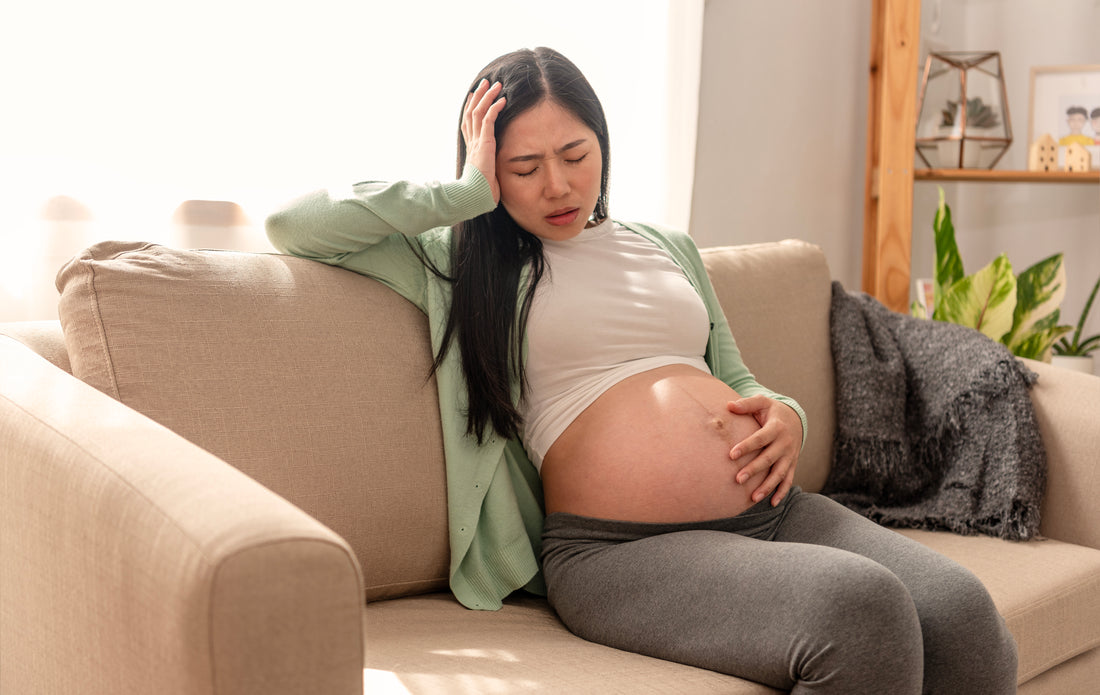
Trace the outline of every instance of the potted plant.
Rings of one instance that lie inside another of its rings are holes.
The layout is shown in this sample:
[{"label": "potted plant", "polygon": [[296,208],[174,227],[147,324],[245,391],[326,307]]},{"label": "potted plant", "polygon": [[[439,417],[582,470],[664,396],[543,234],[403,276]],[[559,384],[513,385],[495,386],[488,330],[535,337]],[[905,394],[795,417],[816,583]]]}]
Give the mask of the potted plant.
[{"label": "potted plant", "polygon": [[[954,167],[974,168],[979,166],[981,158],[981,143],[968,138],[977,132],[981,135],[1000,125],[999,116],[993,107],[984,103],[980,96],[972,99],[966,99],[965,108],[965,128],[959,113],[960,102],[948,100],[945,108],[941,109],[940,134],[953,138],[937,143],[940,162],[950,162]],[[961,163],[960,161],[959,147],[963,148]]]},{"label": "potted plant", "polygon": [[933,302],[931,316],[919,302],[914,302],[910,311],[916,316],[955,323],[977,329],[992,339],[1004,344],[1016,356],[1050,362],[1053,343],[1073,328],[1058,324],[1060,317],[1060,304],[1066,292],[1062,253],[1056,254],[1040,261],[1015,276],[1006,254],[1002,254],[974,274],[966,276],[957,246],[949,208],[945,202],[943,188],[939,189],[939,207],[933,223],[936,251],[936,265],[933,283]]},{"label": "potted plant", "polygon": [[1053,347],[1054,354],[1052,362],[1060,366],[1091,374],[1095,374],[1092,353],[1100,347],[1100,334],[1089,336],[1085,338],[1081,336],[1088,315],[1094,300],[1100,287],[1100,278],[1098,278],[1090,293],[1072,336],[1063,336]]}]

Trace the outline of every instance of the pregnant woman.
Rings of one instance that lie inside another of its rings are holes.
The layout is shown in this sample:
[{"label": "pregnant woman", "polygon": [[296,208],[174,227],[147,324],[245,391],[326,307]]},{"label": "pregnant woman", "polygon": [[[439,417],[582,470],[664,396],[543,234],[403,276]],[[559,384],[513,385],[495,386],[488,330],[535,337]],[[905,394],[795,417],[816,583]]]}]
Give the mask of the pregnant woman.
[{"label": "pregnant woman", "polygon": [[797,693],[1015,693],[1016,645],[980,582],[959,565],[824,498],[792,486],[807,423],[799,404],[758,384],[743,362],[693,243],[684,234],[612,220],[608,211],[609,139],[602,106],[582,73],[560,53],[544,48],[512,52],[493,61],[474,80],[462,108],[458,141],[458,179],[441,183],[364,182],[343,191],[315,191],[287,204],[268,218],[268,236],[281,251],[351,269],[382,281],[427,313],[432,337],[448,474],[452,590],[464,606],[493,609],[513,590],[545,591],[565,626],[583,638],[639,653],[724,672]]}]

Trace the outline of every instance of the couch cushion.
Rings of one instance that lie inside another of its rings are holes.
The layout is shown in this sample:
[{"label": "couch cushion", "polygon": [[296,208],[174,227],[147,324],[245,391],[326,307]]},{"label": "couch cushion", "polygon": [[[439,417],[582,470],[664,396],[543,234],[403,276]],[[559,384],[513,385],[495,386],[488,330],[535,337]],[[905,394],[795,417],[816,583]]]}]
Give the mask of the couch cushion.
[{"label": "couch cushion", "polygon": [[368,600],[445,587],[449,558],[441,436],[435,381],[426,379],[432,361],[424,314],[380,283],[344,270],[286,256],[207,251],[184,251],[143,243],[106,242],[92,246],[58,273],[59,311],[73,374],[227,461],[332,528],[352,545],[365,572]]},{"label": "couch cushion", "polygon": [[805,242],[790,240],[776,243],[702,249],[702,257],[745,363],[760,383],[799,402],[806,412],[809,432],[796,472],[796,482],[808,491],[819,491],[824,483],[832,456],[832,445],[835,422],[835,389],[829,333],[831,286],[830,272],[821,249]]},{"label": "couch cushion", "polygon": [[544,600],[527,596],[507,598],[503,609],[496,612],[469,612],[447,594],[435,594],[374,603],[365,608],[365,629],[369,637],[365,657],[365,692],[392,694],[417,693],[446,693],[454,695],[513,692],[582,695],[604,695],[608,693],[721,693],[731,695],[767,695],[781,692],[760,684],[706,670],[644,656],[585,641],[567,631]]},{"label": "couch cushion", "polygon": [[1015,638],[1018,646],[1020,683],[1024,682],[1053,667],[1100,645],[1100,550],[1052,540],[1013,542],[985,536],[966,537],[944,532],[906,530],[902,533],[953,559],[973,572],[985,585]]}]

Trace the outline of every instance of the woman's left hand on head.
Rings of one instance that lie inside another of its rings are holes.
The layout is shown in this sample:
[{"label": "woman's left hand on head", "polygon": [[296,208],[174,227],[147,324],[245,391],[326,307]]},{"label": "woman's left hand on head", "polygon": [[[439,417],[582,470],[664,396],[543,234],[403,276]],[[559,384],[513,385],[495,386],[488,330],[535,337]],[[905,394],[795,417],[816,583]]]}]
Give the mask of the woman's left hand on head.
[{"label": "woman's left hand on head", "polygon": [[786,495],[793,484],[795,470],[802,442],[802,423],[797,413],[787,405],[762,395],[757,395],[728,402],[729,411],[736,414],[753,416],[760,426],[758,430],[734,446],[730,453],[730,458],[736,460],[756,452],[756,456],[736,474],[737,483],[744,483],[761,471],[770,470],[768,475],[752,494],[752,499],[758,502],[773,493],[771,501],[773,506],[778,505]]}]

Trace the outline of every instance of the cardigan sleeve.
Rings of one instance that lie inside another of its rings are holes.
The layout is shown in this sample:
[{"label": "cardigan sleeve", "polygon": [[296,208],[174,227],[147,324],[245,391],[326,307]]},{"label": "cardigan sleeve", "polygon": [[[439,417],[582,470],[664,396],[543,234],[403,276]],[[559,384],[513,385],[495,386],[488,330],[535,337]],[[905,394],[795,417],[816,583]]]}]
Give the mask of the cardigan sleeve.
[{"label": "cardigan sleeve", "polygon": [[476,168],[467,166],[459,180],[443,183],[416,184],[409,182],[362,182],[342,191],[329,189],[315,191],[296,198],[270,214],[265,222],[268,239],[280,252],[345,268],[380,280],[424,310],[425,292],[422,234],[450,226],[493,210],[495,206],[489,184]]}]

